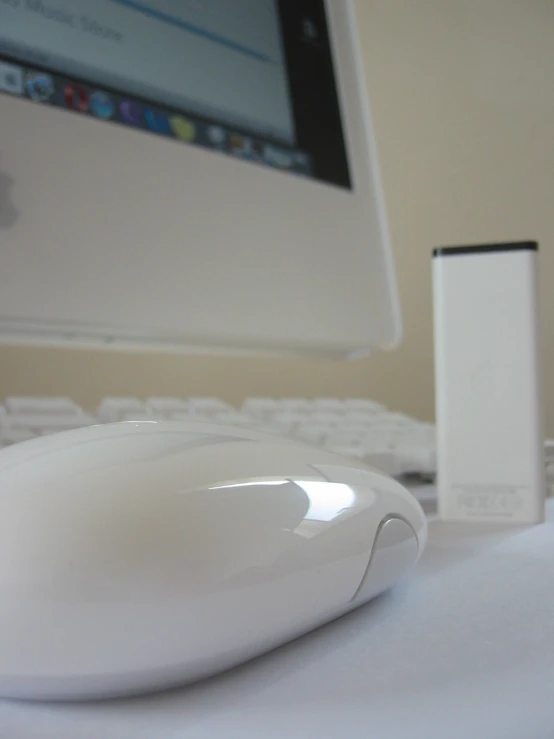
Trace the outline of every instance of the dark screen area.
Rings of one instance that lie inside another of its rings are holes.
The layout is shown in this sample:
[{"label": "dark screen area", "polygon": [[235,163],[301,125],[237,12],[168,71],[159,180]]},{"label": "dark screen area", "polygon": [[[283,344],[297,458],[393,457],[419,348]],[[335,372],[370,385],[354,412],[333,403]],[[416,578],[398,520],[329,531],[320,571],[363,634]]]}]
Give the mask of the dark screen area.
[{"label": "dark screen area", "polygon": [[351,181],[333,63],[331,43],[323,0],[279,0],[279,4],[291,94],[299,148],[309,152],[314,176],[342,187],[351,188]]}]

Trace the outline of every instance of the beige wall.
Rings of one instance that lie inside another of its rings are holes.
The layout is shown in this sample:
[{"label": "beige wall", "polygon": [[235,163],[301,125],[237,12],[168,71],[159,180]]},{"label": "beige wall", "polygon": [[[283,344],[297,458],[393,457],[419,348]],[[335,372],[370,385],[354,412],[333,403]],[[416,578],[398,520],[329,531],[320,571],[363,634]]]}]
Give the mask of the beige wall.
[{"label": "beige wall", "polygon": [[429,420],[433,415],[430,253],[434,245],[535,238],[542,242],[541,258],[545,361],[550,435],[554,434],[554,295],[549,278],[554,272],[554,1],[545,0],[358,0],[359,19],[379,146],[405,320],[405,341],[399,351],[362,362],[342,365],[329,362],[124,354],[13,348],[0,348],[0,397],[7,394],[68,394],[89,408],[106,394],[214,394],[238,403],[245,394],[369,396]]},{"label": "beige wall", "polygon": [[541,290],[549,434],[554,432],[554,220],[554,1],[542,0],[358,0],[359,19],[366,52],[366,65],[371,93],[404,310],[406,341],[399,352],[376,362],[368,376],[377,388],[386,387],[387,397],[397,397],[401,407],[429,416],[432,406],[432,344],[429,252],[432,245],[534,238],[541,243]]}]

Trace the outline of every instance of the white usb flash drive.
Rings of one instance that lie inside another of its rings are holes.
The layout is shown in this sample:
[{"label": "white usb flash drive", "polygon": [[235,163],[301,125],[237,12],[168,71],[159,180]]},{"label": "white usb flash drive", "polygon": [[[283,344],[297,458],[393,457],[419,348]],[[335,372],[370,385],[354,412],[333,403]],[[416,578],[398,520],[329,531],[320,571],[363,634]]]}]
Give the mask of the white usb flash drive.
[{"label": "white usb flash drive", "polygon": [[435,249],[433,262],[438,504],[440,517],[445,520],[462,520],[530,524],[541,522],[544,518],[546,488],[543,409],[539,341],[537,285],[537,244],[533,242],[513,243]]}]

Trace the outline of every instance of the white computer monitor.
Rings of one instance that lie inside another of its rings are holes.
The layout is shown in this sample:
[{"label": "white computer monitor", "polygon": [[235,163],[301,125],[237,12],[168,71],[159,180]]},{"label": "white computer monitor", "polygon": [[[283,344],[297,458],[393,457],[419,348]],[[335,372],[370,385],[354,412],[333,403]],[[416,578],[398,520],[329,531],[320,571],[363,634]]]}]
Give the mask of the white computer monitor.
[{"label": "white computer monitor", "polygon": [[399,309],[353,3],[349,0],[0,0],[0,335],[2,340],[125,347],[220,349],[346,357],[396,345],[400,332]]}]

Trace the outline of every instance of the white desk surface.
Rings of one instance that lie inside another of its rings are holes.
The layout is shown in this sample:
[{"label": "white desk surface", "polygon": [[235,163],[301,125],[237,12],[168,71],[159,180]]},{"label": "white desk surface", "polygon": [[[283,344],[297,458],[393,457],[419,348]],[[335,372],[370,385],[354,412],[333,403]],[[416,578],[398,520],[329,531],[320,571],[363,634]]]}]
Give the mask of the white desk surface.
[{"label": "white desk surface", "polygon": [[502,530],[431,522],[429,548],[411,578],[371,604],[287,646],[217,678],[192,687],[140,699],[91,704],[28,704],[0,702],[0,739],[283,739],[343,739],[551,739],[554,735],[554,501],[549,504],[549,523],[532,529]]}]

